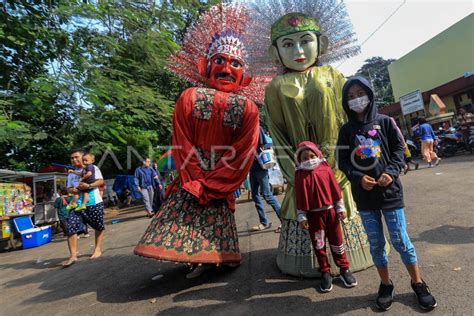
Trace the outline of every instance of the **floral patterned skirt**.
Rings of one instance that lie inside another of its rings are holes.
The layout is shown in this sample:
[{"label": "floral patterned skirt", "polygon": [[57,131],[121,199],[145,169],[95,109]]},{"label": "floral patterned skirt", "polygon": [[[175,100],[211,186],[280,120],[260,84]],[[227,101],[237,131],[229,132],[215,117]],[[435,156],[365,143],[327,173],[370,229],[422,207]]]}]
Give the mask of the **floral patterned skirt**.
[{"label": "floral patterned skirt", "polygon": [[[279,241],[279,245],[277,259],[277,264],[282,272],[290,275],[308,277],[321,277],[318,268],[318,263],[313,252],[312,246],[308,231],[301,228],[296,220],[282,219],[282,227]],[[350,220],[346,220],[342,225],[344,244],[351,271],[359,271],[368,268],[373,265],[368,240],[359,215],[357,212]],[[327,250],[332,274],[339,274],[339,269],[335,264],[329,248]],[[327,248],[329,243],[326,243]]]},{"label": "floral patterned skirt", "polygon": [[213,264],[230,263],[240,263],[241,257],[239,248],[237,231],[234,216],[228,207],[226,201],[217,201],[211,206],[200,205],[194,196],[186,191],[178,184],[177,188],[171,193],[159,211],[154,217],[135,249],[134,253],[141,256],[163,260],[196,264],[203,263]]}]

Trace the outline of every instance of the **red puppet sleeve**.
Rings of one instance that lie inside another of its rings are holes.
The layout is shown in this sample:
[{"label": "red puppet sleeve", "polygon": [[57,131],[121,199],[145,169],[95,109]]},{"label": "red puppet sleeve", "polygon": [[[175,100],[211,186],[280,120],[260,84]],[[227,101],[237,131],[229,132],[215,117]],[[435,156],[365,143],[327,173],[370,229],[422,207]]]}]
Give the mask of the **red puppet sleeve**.
[{"label": "red puppet sleeve", "polygon": [[182,186],[188,192],[199,198],[203,194],[203,189],[201,182],[204,176],[201,168],[200,163],[193,144],[192,136],[194,133],[192,114],[194,94],[195,88],[189,88],[182,93],[177,101],[173,116],[173,129],[172,142],[173,146],[172,153]]}]

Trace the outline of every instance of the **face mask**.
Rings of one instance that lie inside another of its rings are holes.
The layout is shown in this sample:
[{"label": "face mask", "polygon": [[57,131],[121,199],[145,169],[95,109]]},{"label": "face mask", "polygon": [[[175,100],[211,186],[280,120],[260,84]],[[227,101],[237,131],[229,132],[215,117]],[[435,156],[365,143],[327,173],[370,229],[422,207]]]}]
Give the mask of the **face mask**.
[{"label": "face mask", "polygon": [[323,160],[316,158],[314,159],[312,159],[301,162],[300,167],[301,169],[308,170],[312,170],[318,166],[321,162]]},{"label": "face mask", "polygon": [[348,103],[350,109],[358,113],[362,113],[366,108],[370,102],[368,96],[364,96],[351,100],[349,100]]}]

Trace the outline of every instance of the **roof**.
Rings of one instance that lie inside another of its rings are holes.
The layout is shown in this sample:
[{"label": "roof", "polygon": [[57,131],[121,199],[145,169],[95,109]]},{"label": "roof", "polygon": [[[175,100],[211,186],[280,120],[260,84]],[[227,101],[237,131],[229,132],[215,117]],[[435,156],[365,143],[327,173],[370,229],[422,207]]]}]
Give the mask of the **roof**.
[{"label": "roof", "polygon": [[5,169],[0,169],[0,179],[11,179],[23,177],[25,178],[28,177],[34,177],[38,175],[39,174],[31,172],[25,171],[16,171]]}]

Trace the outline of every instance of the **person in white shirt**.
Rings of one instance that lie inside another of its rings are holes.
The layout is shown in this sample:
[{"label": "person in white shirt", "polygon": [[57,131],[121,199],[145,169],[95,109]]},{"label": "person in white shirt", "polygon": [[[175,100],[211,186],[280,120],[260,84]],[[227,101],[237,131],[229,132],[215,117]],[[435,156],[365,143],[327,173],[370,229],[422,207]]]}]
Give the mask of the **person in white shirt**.
[{"label": "person in white shirt", "polygon": [[[87,225],[91,226],[95,231],[95,248],[90,258],[93,259],[100,257],[102,253],[101,248],[105,228],[104,223],[104,205],[98,187],[104,184],[102,173],[98,167],[95,166],[95,177],[96,181],[89,183],[80,182],[80,177],[72,172],[68,176],[67,185],[68,193],[73,194],[82,194],[80,190],[92,190],[89,194],[89,200],[86,206],[86,210],[82,212],[76,212],[71,209],[67,222],[65,233],[68,237],[68,245],[70,253],[69,259],[62,264],[66,267],[69,266],[77,261],[77,244],[78,234],[87,231]],[[82,156],[84,155],[83,149],[73,149],[70,153],[70,158],[71,164],[77,169],[74,171],[79,171],[84,168]],[[81,204],[82,195],[77,204]]]}]

